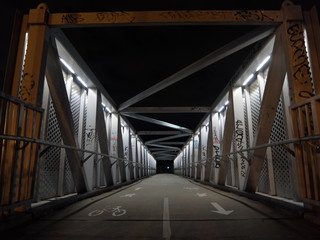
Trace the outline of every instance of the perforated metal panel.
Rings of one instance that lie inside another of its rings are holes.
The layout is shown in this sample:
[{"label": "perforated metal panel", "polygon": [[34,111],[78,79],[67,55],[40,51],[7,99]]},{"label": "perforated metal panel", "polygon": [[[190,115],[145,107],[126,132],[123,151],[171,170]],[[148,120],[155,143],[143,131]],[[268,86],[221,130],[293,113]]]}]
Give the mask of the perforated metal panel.
[{"label": "perforated metal panel", "polygon": [[[61,150],[58,148],[51,147],[44,155],[41,160],[40,178],[39,195],[41,199],[45,199],[53,197],[57,195],[59,170],[60,156]],[[46,140],[53,143],[61,144],[61,134],[59,129],[55,111],[51,100],[49,106],[47,125],[47,129]]]},{"label": "perforated metal panel", "polygon": [[269,179],[268,167],[267,165],[268,163],[266,157],[263,163],[263,167],[261,171],[258,186],[258,191],[264,193],[269,193],[270,188]]},{"label": "perforated metal panel", "polygon": [[[70,103],[70,107],[71,109],[74,126],[75,135],[77,139],[77,137],[79,133],[79,126],[80,112],[81,92],[81,88],[74,81],[71,86]],[[75,189],[72,174],[70,167],[70,164],[68,158],[66,158],[64,169],[64,174],[63,189],[64,194],[74,193]]]},{"label": "perforated metal panel", "polygon": [[244,116],[244,120],[245,124],[244,125],[245,129],[246,145],[248,147],[250,146],[249,141],[249,131],[248,116],[246,101],[247,101],[245,94],[243,94],[243,102]]},{"label": "perforated metal panel", "polygon": [[[292,174],[292,168],[288,152],[284,150],[283,146],[276,146],[272,148],[272,157],[274,173],[275,180],[276,190],[277,195],[282,197],[291,198],[293,197],[292,184],[291,178]],[[286,128],[284,120],[283,111],[284,113],[282,98],[281,98],[278,105],[277,111],[273,125],[272,132],[270,139],[270,142],[279,142],[284,141],[287,137]]]},{"label": "perforated metal panel", "polygon": [[[87,109],[88,97],[86,93],[85,98],[85,99],[84,103],[85,101],[83,108],[84,106],[83,115],[83,121],[82,126],[83,124],[83,129],[86,129],[87,117]],[[85,149],[85,144],[86,134],[84,130],[82,133],[81,148],[84,149]],[[81,155],[81,159],[83,159],[84,154],[82,151]]]},{"label": "perforated metal panel", "polygon": [[[253,137],[255,137],[260,113],[261,97],[259,85],[259,82],[256,80],[251,84],[249,88],[250,98],[251,111],[252,121]],[[260,176],[258,187],[258,191],[265,193],[269,193],[269,177],[268,173],[267,162],[265,158],[263,165],[263,167],[261,171]]]},{"label": "perforated metal panel", "polygon": [[253,136],[255,136],[257,126],[259,118],[260,109],[261,99],[259,85],[258,81],[256,80],[250,85],[249,90],[250,94],[251,112],[252,116],[252,120]]},{"label": "perforated metal panel", "polygon": [[81,93],[81,89],[77,84],[73,82],[71,88],[70,101],[70,105],[73,119],[75,134],[77,137],[79,133],[79,125],[80,109]]}]

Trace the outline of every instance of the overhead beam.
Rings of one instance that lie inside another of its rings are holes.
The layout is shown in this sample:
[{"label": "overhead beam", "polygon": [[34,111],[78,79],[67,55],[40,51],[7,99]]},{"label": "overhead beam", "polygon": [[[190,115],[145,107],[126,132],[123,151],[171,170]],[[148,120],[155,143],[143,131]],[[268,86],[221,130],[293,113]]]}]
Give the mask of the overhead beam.
[{"label": "overhead beam", "polygon": [[183,137],[190,136],[190,134],[187,134],[183,133],[185,134],[180,134],[172,136],[166,137],[161,138],[152,140],[145,142],[145,144],[153,143],[157,143],[160,144],[157,142],[164,141],[174,139]]},{"label": "overhead beam", "polygon": [[[165,150],[161,149],[161,151],[157,151],[152,153],[153,155],[157,154],[161,154],[172,153],[174,150]],[[169,154],[171,155],[173,154]]]},{"label": "overhead beam", "polygon": [[156,143],[160,144],[175,145],[183,145],[187,142],[158,142]]},{"label": "overhead beam", "polygon": [[164,126],[170,128],[177,129],[184,132],[191,133],[191,134],[194,133],[190,129],[183,127],[170,123],[156,119],[151,118],[144,116],[132,113],[123,113],[120,115],[122,115],[133,118],[143,121],[159,125]]},{"label": "overhead beam", "polygon": [[194,73],[199,71],[208,66],[236,52],[270,35],[274,32],[273,28],[261,27],[244,35],[216,50],[186,67],[177,72],[154,85],[149,88],[126,101],[119,106],[118,110],[121,111],[138,102],[169,86],[189,76]]},{"label": "overhead beam", "polygon": [[211,111],[211,107],[197,106],[193,107],[191,106],[189,107],[130,107],[125,109],[120,113],[208,113]]},{"label": "overhead beam", "polygon": [[180,134],[183,132],[179,131],[139,131],[136,133],[140,136],[141,135],[173,135]]},{"label": "overhead beam", "polygon": [[181,149],[176,147],[169,146],[156,144],[145,144],[146,146],[150,146],[166,149],[170,149],[178,151],[182,150]]},{"label": "overhead beam", "polygon": [[134,25],[149,24],[194,24],[194,23],[201,24],[206,24],[210,23],[215,24],[270,24],[276,24],[282,22],[282,15],[280,11],[268,10],[181,10],[179,11],[143,11],[99,12],[66,13],[56,13],[50,14],[48,22],[49,26],[70,27],[89,27],[108,26],[117,24],[126,25],[130,24],[130,26]]}]

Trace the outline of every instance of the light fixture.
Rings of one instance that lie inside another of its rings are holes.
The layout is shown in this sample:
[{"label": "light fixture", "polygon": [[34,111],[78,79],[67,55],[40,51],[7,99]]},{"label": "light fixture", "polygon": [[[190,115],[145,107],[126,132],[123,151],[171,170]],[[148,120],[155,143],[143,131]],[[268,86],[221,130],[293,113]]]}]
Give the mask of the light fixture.
[{"label": "light fixture", "polygon": [[60,59],[61,63],[73,74],[75,74],[75,72],[66,62],[66,61],[61,58]]},{"label": "light fixture", "polygon": [[271,56],[270,55],[266,57],[257,68],[256,71],[259,71],[269,60]]},{"label": "light fixture", "polygon": [[224,104],[218,111],[219,113],[223,111],[225,107]]},{"label": "light fixture", "polygon": [[77,78],[82,85],[83,87],[88,88],[87,84],[78,76],[77,77]]},{"label": "light fixture", "polygon": [[243,86],[246,86],[249,82],[254,76],[254,74],[250,74],[248,78],[244,81]]},{"label": "light fixture", "polygon": [[111,114],[111,110],[107,107],[105,105],[105,109]]},{"label": "light fixture", "polygon": [[228,99],[225,103],[225,106],[229,104],[229,100]]}]

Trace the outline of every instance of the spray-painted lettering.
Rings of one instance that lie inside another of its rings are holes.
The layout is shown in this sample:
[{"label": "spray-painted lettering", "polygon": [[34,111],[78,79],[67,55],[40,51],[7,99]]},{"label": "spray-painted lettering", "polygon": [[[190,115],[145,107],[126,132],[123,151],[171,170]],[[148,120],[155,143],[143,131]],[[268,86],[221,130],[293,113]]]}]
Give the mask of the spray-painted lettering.
[{"label": "spray-painted lettering", "polygon": [[135,19],[136,18],[127,12],[100,12],[98,13],[97,14],[97,20],[101,22],[108,22],[112,23],[121,22],[134,22]]},{"label": "spray-painted lettering", "polygon": [[312,89],[311,71],[310,70],[309,63],[306,51],[302,27],[300,23],[294,23],[287,28],[287,34],[289,35],[289,39],[291,51],[292,55],[291,55],[293,67],[293,76],[296,82],[303,86],[303,89],[299,92],[299,96],[303,98],[308,98],[311,96],[313,96]]},{"label": "spray-painted lettering", "polygon": [[[244,137],[244,132],[243,123],[241,120],[237,120],[235,124],[235,138],[237,150],[243,150],[244,146],[244,141],[243,143]],[[242,177],[245,177],[246,175],[246,168],[245,159],[243,155],[244,154],[240,154],[240,173]]]},{"label": "spray-painted lettering", "polygon": [[68,14],[63,14],[62,16],[62,20],[61,18],[62,23],[71,24],[76,24],[81,22],[85,20],[82,16],[81,14],[77,13],[70,13]]},{"label": "spray-painted lettering", "polygon": [[252,11],[244,10],[240,10],[242,11],[237,11],[235,14],[235,19],[239,21],[257,21],[262,22],[266,21],[269,22],[273,22],[274,20],[274,19],[264,14],[263,11],[257,10]]}]

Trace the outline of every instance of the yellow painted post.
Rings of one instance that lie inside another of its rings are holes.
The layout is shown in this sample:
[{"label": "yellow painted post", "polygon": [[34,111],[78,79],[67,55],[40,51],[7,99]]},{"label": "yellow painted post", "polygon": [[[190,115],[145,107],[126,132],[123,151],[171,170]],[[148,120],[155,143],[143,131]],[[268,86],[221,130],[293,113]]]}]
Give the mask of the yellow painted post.
[{"label": "yellow painted post", "polygon": [[[312,79],[311,70],[306,47],[304,32],[304,21],[302,11],[300,6],[293,5],[290,1],[285,1],[282,6],[284,31],[284,36],[285,40],[284,44],[285,48],[288,80],[291,103],[292,103],[292,120],[294,127],[294,135],[298,138],[316,135],[315,131],[319,112],[311,104],[312,100],[316,93],[314,90],[318,88],[319,84],[319,78]],[[319,162],[316,150],[311,142],[305,142],[295,146],[296,156],[296,163],[299,173],[299,191],[303,200],[314,205],[319,199],[319,188],[320,184],[319,179]],[[310,24],[310,23],[307,18],[305,23]],[[310,48],[315,49],[315,44]],[[311,40],[308,44],[314,44]],[[315,60],[317,55],[313,55]],[[310,32],[310,26],[307,26]]]},{"label": "yellow painted post", "polygon": [[[23,101],[38,106],[41,104],[44,76],[46,35],[47,28],[46,24],[48,16],[48,10],[46,4],[40,4],[37,8],[30,10],[28,21],[28,43],[22,75],[21,83],[16,82],[21,78],[18,78],[21,65],[17,63],[15,79],[15,84],[13,85],[12,92]],[[33,143],[24,144],[24,142],[12,141],[7,141],[4,152],[2,170],[4,181],[1,182],[1,205],[6,205],[32,199],[36,163],[37,161],[38,145]],[[31,109],[21,108],[12,104],[10,109],[8,110],[5,127],[5,133],[14,136],[18,134],[22,137],[37,139],[39,137],[41,118],[41,113]],[[17,211],[25,211],[25,206],[14,209]],[[17,91],[19,85],[19,93]],[[18,122],[20,118],[20,125]]]}]

